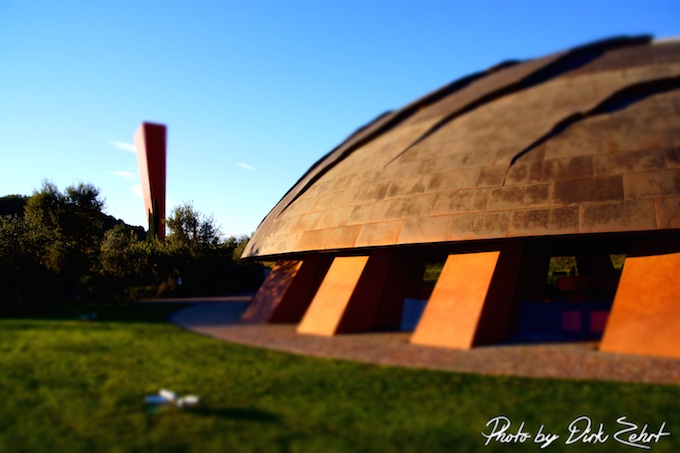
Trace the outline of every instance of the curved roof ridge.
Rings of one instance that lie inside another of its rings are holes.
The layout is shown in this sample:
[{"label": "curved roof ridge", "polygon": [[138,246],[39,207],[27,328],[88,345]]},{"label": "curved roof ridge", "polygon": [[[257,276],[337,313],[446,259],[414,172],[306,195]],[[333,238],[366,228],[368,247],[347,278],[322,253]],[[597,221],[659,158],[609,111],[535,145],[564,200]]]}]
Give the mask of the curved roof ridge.
[{"label": "curved roof ridge", "polygon": [[451,112],[435,124],[398,154],[388,161],[386,166],[406,153],[416,145],[454,119],[478,107],[505,96],[528,89],[552,79],[564,73],[582,66],[597,58],[605,51],[624,46],[643,44],[650,42],[651,36],[645,35],[638,37],[615,37],[576,47],[560,55],[551,62],[513,83],[508,84],[471,101],[457,110]]}]

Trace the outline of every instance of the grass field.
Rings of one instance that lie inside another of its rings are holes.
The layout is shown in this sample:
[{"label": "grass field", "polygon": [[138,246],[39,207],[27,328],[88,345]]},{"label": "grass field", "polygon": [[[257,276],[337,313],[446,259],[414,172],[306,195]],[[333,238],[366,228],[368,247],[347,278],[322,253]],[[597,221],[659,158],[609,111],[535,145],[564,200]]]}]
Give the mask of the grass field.
[{"label": "grass field", "polygon": [[[647,432],[656,432],[663,421],[671,435],[651,444],[651,451],[680,451],[680,386],[665,386],[495,377],[376,366],[325,359],[302,357],[226,343],[188,333],[164,322],[168,307],[145,305],[99,311],[97,321],[79,321],[73,312],[46,318],[13,316],[0,319],[0,451],[337,451],[637,451],[614,440],[611,434],[624,427],[615,422],[622,416],[641,425],[648,424]],[[487,420],[502,414],[513,420],[512,433],[525,421],[525,431],[533,436],[525,442],[484,445]],[[153,412],[143,404],[144,396],[158,392],[160,387],[201,396],[202,406],[191,410],[165,407]],[[605,443],[566,445],[567,425],[582,414],[592,418],[595,431],[601,421],[609,437]],[[540,425],[561,437],[544,450],[532,442]]]}]

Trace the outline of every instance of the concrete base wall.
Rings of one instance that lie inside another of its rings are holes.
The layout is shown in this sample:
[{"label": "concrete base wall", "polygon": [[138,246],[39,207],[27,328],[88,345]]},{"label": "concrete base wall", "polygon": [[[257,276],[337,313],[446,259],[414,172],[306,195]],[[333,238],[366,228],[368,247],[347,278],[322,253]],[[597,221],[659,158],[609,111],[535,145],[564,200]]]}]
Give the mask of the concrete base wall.
[{"label": "concrete base wall", "polygon": [[[551,253],[569,253],[574,249],[580,272],[590,279],[607,278],[613,282],[608,301],[617,290],[600,347],[602,351],[680,357],[680,280],[677,275],[680,268],[680,253],[652,254],[665,252],[645,249],[646,256],[628,256],[619,284],[615,287],[618,276],[613,270],[608,256],[610,243],[596,250],[590,243],[513,241],[497,244],[500,250],[450,254],[410,341],[414,344],[466,349],[480,345],[500,342],[512,335],[518,325],[521,302],[541,302],[544,297],[548,263]],[[330,254],[310,254],[301,261],[282,261],[277,264],[242,317],[243,322],[273,322],[299,323],[298,333],[331,336],[335,334],[399,329],[404,299],[419,293],[424,267],[423,253],[409,249],[384,248],[372,250],[368,256],[334,256]],[[606,318],[606,306],[600,323],[602,329]]]}]

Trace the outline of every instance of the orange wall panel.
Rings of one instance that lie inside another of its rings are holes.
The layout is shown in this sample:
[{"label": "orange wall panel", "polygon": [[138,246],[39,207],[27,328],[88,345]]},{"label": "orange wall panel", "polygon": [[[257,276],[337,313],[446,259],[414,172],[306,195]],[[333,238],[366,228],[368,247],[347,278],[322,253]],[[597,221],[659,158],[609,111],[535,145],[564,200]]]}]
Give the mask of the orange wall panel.
[{"label": "orange wall panel", "polygon": [[336,257],[333,261],[310,306],[297,329],[297,333],[313,334],[331,336],[335,334],[366,265],[369,256],[355,256],[353,257]]},{"label": "orange wall panel", "polygon": [[264,323],[268,322],[272,314],[285,295],[303,263],[302,261],[279,261],[272,270],[254,297],[246,311],[242,314],[241,321],[251,323]]},{"label": "orange wall panel", "polygon": [[500,253],[499,251],[449,255],[420,321],[411,339],[411,343],[425,345],[470,349],[473,345],[479,322]]},{"label": "orange wall panel", "polygon": [[680,269],[680,252],[663,255],[632,257],[626,259],[612,308],[599,349],[604,351],[634,354],[666,356],[680,358],[680,280],[678,276]]}]

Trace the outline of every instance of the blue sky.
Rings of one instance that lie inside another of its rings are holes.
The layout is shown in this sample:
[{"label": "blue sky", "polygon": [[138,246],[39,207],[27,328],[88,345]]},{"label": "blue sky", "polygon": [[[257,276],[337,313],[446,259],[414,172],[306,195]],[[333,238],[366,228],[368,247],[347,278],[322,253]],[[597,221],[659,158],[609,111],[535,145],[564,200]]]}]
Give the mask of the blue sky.
[{"label": "blue sky", "polygon": [[143,120],[168,124],[168,213],[173,206],[190,200],[201,213],[212,215],[226,235],[249,234],[306,169],[356,129],[383,112],[401,106],[453,80],[510,58],[529,59],[607,36],[649,33],[661,38],[680,35],[680,1],[614,1],[370,1],[189,1],[62,1],[0,0],[0,194],[31,194],[47,178],[62,188],[81,181],[95,184],[106,200],[106,212],[131,224],[147,226],[134,152],[129,150],[135,130]]}]

